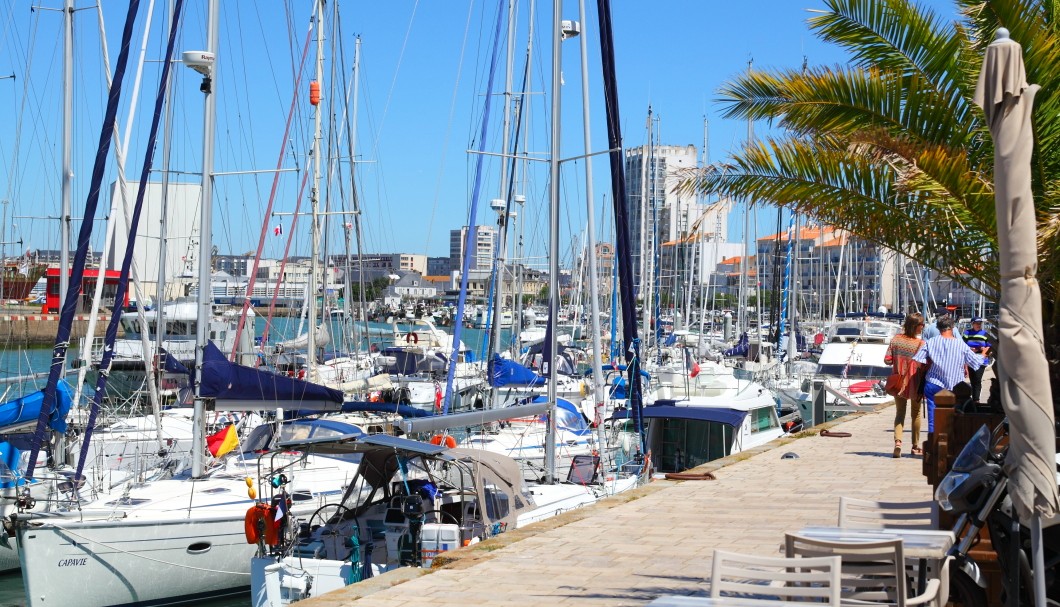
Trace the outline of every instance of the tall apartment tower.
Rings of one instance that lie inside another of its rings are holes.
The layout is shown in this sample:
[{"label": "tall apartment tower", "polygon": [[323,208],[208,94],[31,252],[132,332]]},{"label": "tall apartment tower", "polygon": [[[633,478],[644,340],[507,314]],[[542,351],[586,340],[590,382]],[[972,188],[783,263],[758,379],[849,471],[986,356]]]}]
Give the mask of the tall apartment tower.
[{"label": "tall apartment tower", "polygon": [[725,241],[727,229],[727,205],[709,205],[699,200],[694,193],[676,191],[680,183],[690,178],[697,165],[697,148],[693,145],[655,145],[628,148],[625,153],[625,173],[634,280],[639,294],[644,287],[642,278],[653,272],[661,276],[676,276],[688,262],[688,245],[710,241]]},{"label": "tall apartment tower", "polygon": [[[495,225],[479,225],[475,226],[474,245],[471,254],[470,271],[490,271],[498,247],[498,231]],[[450,230],[450,271],[461,271],[463,264],[464,246],[467,238],[468,226],[464,226],[458,230]]]}]

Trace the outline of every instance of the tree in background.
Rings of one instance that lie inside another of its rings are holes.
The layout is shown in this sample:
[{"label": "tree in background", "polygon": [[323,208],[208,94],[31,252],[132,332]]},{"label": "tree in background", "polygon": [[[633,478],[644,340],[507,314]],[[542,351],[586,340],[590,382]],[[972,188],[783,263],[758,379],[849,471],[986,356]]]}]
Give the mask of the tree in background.
[{"label": "tree in background", "polygon": [[1036,146],[1032,167],[1035,203],[1038,213],[1039,255],[1046,349],[1054,391],[1060,389],[1059,364],[1060,307],[1056,303],[1060,272],[1060,38],[1057,33],[1060,4],[1049,0],[954,0],[961,16],[955,23],[906,0],[825,0],[826,9],[807,20],[813,34],[848,51],[851,59],[844,65],[782,70],[752,70],[723,85],[720,92],[726,118],[766,120],[782,128],[779,133],[747,145],[729,161],[715,165],[685,186],[740,199],[783,206],[904,254],[991,298],[999,291],[997,235],[993,185],[993,144],[982,111],[971,102],[984,54],[999,27],[1006,27],[1023,47],[1028,81],[1043,86],[1034,103]]}]

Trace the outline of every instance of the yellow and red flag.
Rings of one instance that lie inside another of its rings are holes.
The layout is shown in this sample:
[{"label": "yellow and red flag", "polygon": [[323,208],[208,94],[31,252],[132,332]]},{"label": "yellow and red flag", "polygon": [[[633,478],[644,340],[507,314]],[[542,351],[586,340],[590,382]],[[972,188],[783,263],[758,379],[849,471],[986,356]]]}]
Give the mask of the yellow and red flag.
[{"label": "yellow and red flag", "polygon": [[232,450],[238,445],[238,436],[234,424],[230,424],[221,430],[205,438],[209,452],[215,457],[220,457]]}]

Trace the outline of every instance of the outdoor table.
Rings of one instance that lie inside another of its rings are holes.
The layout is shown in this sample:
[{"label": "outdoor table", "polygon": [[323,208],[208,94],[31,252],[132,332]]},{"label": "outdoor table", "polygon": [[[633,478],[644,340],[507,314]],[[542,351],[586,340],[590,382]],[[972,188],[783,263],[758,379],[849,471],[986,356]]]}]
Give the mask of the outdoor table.
[{"label": "outdoor table", "polygon": [[823,526],[806,526],[796,534],[811,539],[833,542],[849,542],[853,543],[901,539],[905,558],[918,559],[918,594],[923,592],[926,586],[927,560],[944,560],[956,540],[954,532],[946,530]]}]

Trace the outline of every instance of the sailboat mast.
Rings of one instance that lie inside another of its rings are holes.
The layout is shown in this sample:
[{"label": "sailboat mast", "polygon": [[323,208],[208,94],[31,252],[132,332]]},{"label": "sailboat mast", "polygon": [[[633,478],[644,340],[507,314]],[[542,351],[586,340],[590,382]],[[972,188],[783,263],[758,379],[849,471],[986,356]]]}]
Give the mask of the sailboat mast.
[{"label": "sailboat mast", "polygon": [[549,375],[547,400],[549,408],[545,446],[545,483],[551,484],[555,479],[556,449],[555,441],[556,425],[557,374],[555,367],[555,359],[558,348],[556,325],[558,321],[559,281],[559,195],[561,139],[560,116],[561,107],[562,25],[561,20],[562,0],[553,0],[552,47],[552,72],[551,77],[552,99],[551,148],[549,162],[549,304],[549,322],[552,326],[548,339],[548,352],[551,359],[544,362],[548,365]]},{"label": "sailboat mast", "polygon": [[[595,415],[594,416],[598,434],[598,451],[604,448],[606,441],[603,419],[605,394],[603,383],[599,297],[600,292],[597,266],[592,159],[589,101],[587,36],[584,31],[580,39],[582,104],[583,108],[583,136],[585,159],[586,196],[587,214],[587,246],[588,252],[590,316],[590,341],[592,356],[592,378]],[[585,0],[579,0],[579,19],[584,28],[586,24]]]},{"label": "sailboat mast", "polygon": [[[317,321],[316,298],[316,288],[319,270],[319,255],[321,238],[318,213],[319,209],[321,169],[320,167],[321,157],[322,109],[319,103],[315,104],[313,148],[313,182],[310,193],[311,209],[311,263],[307,297],[308,301],[307,355],[308,375],[311,379],[316,360],[316,329]],[[316,12],[316,22],[317,50],[315,83],[319,88],[323,75],[323,44],[324,33],[323,28],[324,0],[318,0]]]},{"label": "sailboat mast", "polygon": [[[202,369],[205,348],[209,338],[209,324],[212,317],[212,290],[211,285],[212,257],[212,198],[216,101],[215,94],[217,69],[215,62],[204,79],[201,89],[205,95],[204,104],[204,124],[200,222],[200,232],[196,335],[195,364],[195,399],[193,413],[192,478],[200,478],[204,473],[205,433],[205,404],[201,395]],[[210,0],[208,5],[207,50],[215,59],[218,46],[218,25],[219,0]]]},{"label": "sailboat mast", "polygon": [[68,289],[70,268],[69,261],[71,246],[72,192],[73,169],[72,165],[73,109],[73,21],[74,9],[73,0],[65,0],[63,12],[64,40],[63,83],[63,135],[62,148],[63,162],[61,188],[60,239],[59,282],[59,302],[65,302]]},{"label": "sailboat mast", "polygon": [[[502,156],[500,178],[500,198],[503,208],[498,211],[498,247],[494,264],[494,295],[489,356],[491,357],[500,351],[502,338],[502,318],[504,291],[503,287],[507,252],[507,227],[511,206],[509,180],[509,162],[506,156]],[[513,78],[515,24],[515,0],[507,0],[507,35],[505,85],[503,96],[502,155],[508,155],[510,140],[511,105]],[[491,386],[489,407],[497,407],[498,391],[497,386]],[[513,317],[512,331],[518,331],[518,322]]]},{"label": "sailboat mast", "polygon": [[[747,313],[747,303],[749,299],[749,278],[748,273],[749,267],[749,242],[751,230],[750,225],[750,205],[745,202],[744,207],[744,220],[743,243],[740,267],[739,296],[737,307],[738,314],[736,335],[743,331],[747,331],[750,338],[749,321]],[[753,120],[748,117],[747,130],[747,146],[751,145],[753,141]],[[748,60],[748,72],[750,72],[753,61]],[[761,308],[761,302],[756,302],[757,307]]]}]

